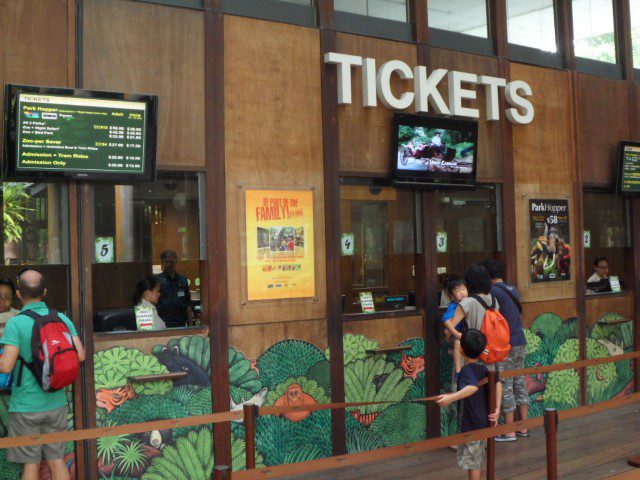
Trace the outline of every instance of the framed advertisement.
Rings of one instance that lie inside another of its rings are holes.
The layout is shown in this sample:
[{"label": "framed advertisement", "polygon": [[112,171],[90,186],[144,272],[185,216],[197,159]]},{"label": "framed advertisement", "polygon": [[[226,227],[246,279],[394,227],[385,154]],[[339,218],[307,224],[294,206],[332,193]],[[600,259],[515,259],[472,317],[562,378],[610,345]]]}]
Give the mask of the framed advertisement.
[{"label": "framed advertisement", "polygon": [[536,283],[571,280],[570,270],[571,264],[570,234],[569,201],[566,199],[529,199],[528,205],[530,240],[530,282]]}]

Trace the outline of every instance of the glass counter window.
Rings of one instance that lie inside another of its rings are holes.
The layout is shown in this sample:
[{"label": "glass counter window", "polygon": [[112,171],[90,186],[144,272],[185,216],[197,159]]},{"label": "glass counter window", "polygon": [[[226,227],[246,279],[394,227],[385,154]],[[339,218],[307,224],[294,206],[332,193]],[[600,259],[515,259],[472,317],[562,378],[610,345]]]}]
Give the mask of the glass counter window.
[{"label": "glass counter window", "polygon": [[428,19],[429,27],[488,39],[487,4],[486,0],[429,0],[428,5]]},{"label": "glass counter window", "polygon": [[574,50],[577,57],[615,64],[617,60],[616,54],[615,31],[613,0],[572,0],[572,5],[574,40]]},{"label": "glass counter window", "polygon": [[[47,302],[51,307],[63,312],[69,310],[68,274],[69,252],[68,233],[69,229],[68,214],[68,188],[63,184],[54,184],[23,182],[6,182],[1,184],[2,195],[3,235],[2,249],[4,266],[0,271],[0,277],[9,279],[14,282],[19,271],[26,265],[36,266],[45,276],[46,284],[51,286],[47,293]],[[20,307],[14,297],[12,306]]]},{"label": "glass counter window", "polygon": [[640,70],[640,0],[630,0],[630,15],[633,58],[633,67]]},{"label": "glass counter window", "polygon": [[371,294],[375,311],[393,310],[406,307],[410,303],[415,291],[415,280],[413,275],[415,248],[414,230],[415,220],[414,193],[390,188],[370,188],[366,186],[342,186],[341,191],[342,242],[342,289],[345,313],[361,313],[364,309],[364,303],[361,296]]},{"label": "glass counter window", "polygon": [[548,52],[556,53],[557,49],[555,23],[554,0],[507,0],[508,39],[509,43],[537,49]]},{"label": "glass counter window", "polygon": [[336,11],[339,11],[367,16],[403,22],[408,22],[407,0],[334,0],[334,7]]},{"label": "glass counter window", "polygon": [[[95,250],[93,270],[93,296],[96,329],[111,330],[115,328],[140,329],[141,312],[145,320],[153,319],[153,325],[162,325],[156,317],[156,313],[167,327],[179,327],[199,323],[201,276],[200,213],[199,174],[173,174],[163,173],[153,182],[143,182],[132,185],[96,185],[94,189],[94,236]],[[150,305],[158,309],[155,313]],[[144,310],[133,308],[143,306]],[[140,290],[145,284],[148,288]],[[149,299],[156,299],[152,304]]]},{"label": "glass counter window", "polygon": [[628,213],[629,207],[627,200],[611,193],[585,191],[584,196],[584,276],[586,283],[587,293],[606,293],[617,290],[617,285],[611,281],[612,277],[617,278],[621,291],[631,288],[628,281],[633,278],[632,271],[632,261],[633,255],[628,225],[629,217]]}]

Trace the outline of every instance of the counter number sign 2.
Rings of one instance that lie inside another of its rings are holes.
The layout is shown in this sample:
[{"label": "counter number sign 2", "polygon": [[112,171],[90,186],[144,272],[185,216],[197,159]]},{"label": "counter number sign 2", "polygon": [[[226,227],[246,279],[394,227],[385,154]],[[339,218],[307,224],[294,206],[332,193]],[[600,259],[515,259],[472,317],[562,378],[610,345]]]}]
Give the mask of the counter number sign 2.
[{"label": "counter number sign 2", "polygon": [[114,244],[113,237],[98,237],[95,241],[95,263],[114,263]]}]

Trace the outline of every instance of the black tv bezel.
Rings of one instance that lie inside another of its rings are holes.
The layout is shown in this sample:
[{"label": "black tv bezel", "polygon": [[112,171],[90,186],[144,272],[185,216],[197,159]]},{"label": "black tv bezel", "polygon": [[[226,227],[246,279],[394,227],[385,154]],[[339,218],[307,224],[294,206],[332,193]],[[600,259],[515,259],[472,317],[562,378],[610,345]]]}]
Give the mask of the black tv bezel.
[{"label": "black tv bezel", "polygon": [[615,189],[617,194],[626,197],[631,197],[640,195],[640,190],[631,192],[622,190],[622,181],[624,165],[624,146],[631,146],[640,148],[640,142],[630,141],[619,141],[618,145],[617,154],[617,168],[616,185]]},{"label": "black tv bezel", "polygon": [[[121,184],[129,184],[145,181],[154,181],[156,176],[156,159],[158,116],[158,96],[151,94],[131,94],[118,92],[13,84],[4,84],[4,103],[2,169],[2,180],[47,182],[69,180],[100,181],[109,181]],[[21,93],[30,93],[74,97],[143,102],[148,106],[146,112],[147,118],[144,141],[145,145],[144,173],[116,172],[98,172],[82,170],[31,170],[17,169],[17,151],[16,144],[18,117],[16,106],[17,95]]]},{"label": "black tv bezel", "polygon": [[[471,120],[454,117],[440,117],[431,115],[395,113],[393,121],[391,148],[391,173],[392,183],[398,187],[405,186],[409,188],[424,189],[476,189],[478,142],[478,122]],[[471,132],[475,148],[473,154],[473,171],[469,174],[457,174],[398,169],[398,129],[400,125],[419,126],[430,128],[439,128],[451,130],[465,130]]]}]

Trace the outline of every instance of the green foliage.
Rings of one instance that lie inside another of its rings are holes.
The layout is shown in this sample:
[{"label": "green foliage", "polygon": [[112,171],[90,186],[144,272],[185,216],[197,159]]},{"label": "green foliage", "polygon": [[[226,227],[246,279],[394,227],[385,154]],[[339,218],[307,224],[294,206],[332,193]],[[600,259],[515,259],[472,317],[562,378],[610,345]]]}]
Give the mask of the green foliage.
[{"label": "green foliage", "polygon": [[[387,363],[384,357],[378,356],[361,360],[357,360],[345,366],[345,396],[347,402],[388,401],[399,401],[403,399],[413,382],[409,379],[403,377],[403,371],[397,368],[391,363]],[[382,411],[387,408],[389,404],[366,405],[360,408],[361,413],[366,414]]]},{"label": "green foliage", "polygon": [[115,456],[115,460],[117,464],[117,468],[120,473],[127,475],[133,475],[146,467],[148,459],[142,447],[142,443],[139,441],[134,442],[127,442],[120,448]]},{"label": "green foliage", "polygon": [[561,406],[566,405],[570,408],[577,407],[579,402],[579,377],[577,372],[573,370],[563,370],[550,373],[548,379],[544,397],[545,406],[551,408],[562,409]]},{"label": "green foliage", "polygon": [[300,340],[285,340],[275,344],[265,351],[258,359],[258,367],[260,371],[260,377],[262,385],[272,389],[290,377],[304,376],[311,366],[325,360],[324,353],[315,346],[307,342]]},{"label": "green foliage", "polygon": [[562,318],[556,314],[548,312],[540,314],[536,317],[530,328],[531,332],[540,336],[543,340],[555,337],[556,332],[562,326]]},{"label": "green foliage", "polygon": [[316,381],[307,379],[306,377],[292,377],[277,385],[275,389],[268,392],[266,402],[267,405],[273,405],[276,401],[279,398],[285,394],[288,387],[293,384],[297,384],[301,386],[302,391],[314,398],[317,403],[330,403],[330,399],[326,394],[323,388],[318,385]]},{"label": "green foliage", "polygon": [[200,387],[192,385],[184,385],[172,389],[166,396],[171,399],[179,402],[188,406],[195,394],[202,390]]},{"label": "green foliage", "polygon": [[[244,439],[232,435],[232,470],[235,471],[246,470],[246,444]],[[265,466],[264,461],[261,455],[256,452],[255,457],[255,464],[256,468],[262,468]]]},{"label": "green foliage", "polygon": [[556,337],[566,340],[568,339],[575,338],[577,339],[579,334],[579,326],[577,317],[571,317],[563,322],[559,328],[556,333]]},{"label": "green foliage", "polygon": [[238,351],[234,348],[230,347],[228,352],[229,368],[229,379],[230,385],[242,388],[251,392],[250,398],[253,394],[258,392],[262,388],[262,384],[258,378],[259,376],[257,371],[251,368],[251,361],[245,358],[244,354]]},{"label": "green foliage", "polygon": [[153,459],[150,466],[142,477],[142,480],[174,480],[197,479],[210,479],[214,467],[213,444],[213,438],[211,430],[207,428],[201,428],[200,430],[191,432],[186,436],[178,438],[175,445],[169,445],[164,448],[161,455]]},{"label": "green foliage", "polygon": [[316,445],[308,443],[306,443],[298,446],[294,449],[286,454],[284,459],[284,463],[296,463],[319,459],[325,457],[324,453],[321,448]]},{"label": "green foliage", "polygon": [[4,437],[7,436],[7,432],[9,416],[8,408],[9,408],[10,395],[1,394],[0,397],[0,437]]},{"label": "green foliage", "polygon": [[388,354],[388,361],[398,366],[402,359],[402,354],[413,357],[424,356],[425,352],[425,346],[423,338],[413,338],[405,341],[399,344],[399,346],[410,346],[412,349],[400,352],[396,352]]},{"label": "green foliage", "polygon": [[32,197],[25,191],[27,184],[21,183],[10,183],[3,183],[0,187],[2,189],[4,237],[4,242],[17,242],[22,239],[23,225],[26,219],[26,214],[34,209],[27,207]]},{"label": "green foliage", "polygon": [[412,403],[404,403],[391,406],[381,413],[369,428],[384,437],[388,446],[393,446],[422,440],[425,438],[426,424],[426,406]]},{"label": "green foliage", "polygon": [[327,410],[312,412],[308,417],[300,422],[294,424],[294,435],[288,448],[289,451],[303,443],[308,443],[313,444],[320,448],[324,457],[331,456],[332,452],[331,429],[331,412]]},{"label": "green foliage", "polygon": [[0,479],[17,479],[21,478],[22,472],[22,465],[17,463],[9,462],[6,457],[7,453],[7,449],[0,449]]},{"label": "green foliage", "polygon": [[212,413],[212,394],[211,387],[207,387],[202,389],[193,395],[190,400],[186,406],[188,410],[190,416],[194,416],[207,414]]},{"label": "green foliage", "polygon": [[128,435],[116,435],[114,436],[97,438],[97,454],[103,465],[110,465],[122,451],[126,444],[132,438]]},{"label": "green foliage", "polygon": [[235,404],[239,404],[251,398],[254,395],[250,392],[242,388],[231,385],[230,388],[230,394],[231,398]]},{"label": "green foliage", "polygon": [[425,372],[423,371],[418,374],[418,375],[407,392],[405,399],[408,400],[413,400],[427,397],[426,393]]},{"label": "green foliage", "polygon": [[179,355],[187,358],[192,361],[210,375],[211,374],[210,357],[210,347],[208,339],[204,337],[194,335],[192,336],[185,336],[179,339],[172,339],[165,345],[157,345],[153,348],[152,353],[157,354],[161,352],[165,347],[172,351],[177,347]]},{"label": "green foliage", "polygon": [[318,363],[309,368],[306,375],[308,379],[316,381],[320,387],[324,389],[326,394],[330,396],[331,387],[330,382],[330,366],[329,362],[325,360]]},{"label": "green foliage", "polygon": [[256,421],[256,447],[263,457],[265,461],[266,465],[276,465],[283,464],[292,440],[295,436],[294,429],[295,424],[282,417],[266,416],[260,416]]},{"label": "green foliage", "polygon": [[442,436],[447,436],[457,434],[459,429],[458,421],[457,408],[455,404],[451,404],[445,408],[441,409],[440,426]]},{"label": "green foliage", "polygon": [[[151,421],[156,420],[182,418],[192,415],[187,407],[181,403],[165,396],[157,395],[149,395],[131,399],[105,416],[107,422],[114,425],[121,425]],[[192,429],[192,427],[185,427],[172,430],[174,438]]]},{"label": "green foliage", "polygon": [[527,350],[528,354],[532,354],[538,351],[542,345],[542,341],[540,337],[528,329],[524,328],[523,331],[526,339],[527,345]]},{"label": "green foliage", "polygon": [[[378,348],[377,340],[369,339],[363,335],[347,333],[343,337],[343,347],[344,363],[345,365],[359,359],[365,359],[368,355],[365,350],[373,350]],[[325,349],[325,355],[327,360],[331,359],[329,349]]]},{"label": "green foliage", "polygon": [[347,432],[346,442],[347,446],[347,453],[356,453],[378,449],[386,446],[386,441],[384,437],[375,431],[368,429],[361,428],[359,429],[354,429]]},{"label": "green foliage", "polygon": [[597,321],[597,324],[611,324],[611,323],[615,324],[626,319],[625,318],[624,316],[617,313],[612,313],[611,311],[610,313],[606,313],[599,317]]},{"label": "green foliage", "polygon": [[[146,355],[137,349],[130,349],[123,347],[115,347],[94,354],[94,367],[95,389],[112,389],[123,386],[128,383],[127,377],[167,373],[166,367],[158,362],[157,358],[152,355]],[[168,393],[172,388],[172,381],[154,381],[150,382],[132,383],[135,392],[139,395],[156,394],[160,395]]]}]

